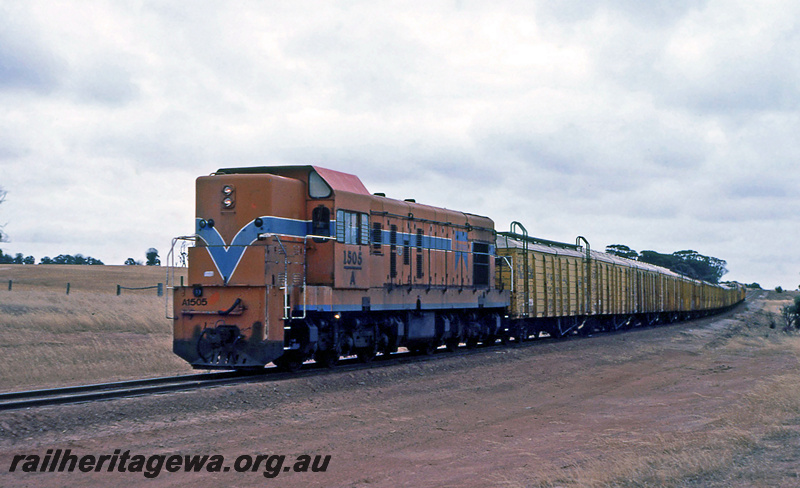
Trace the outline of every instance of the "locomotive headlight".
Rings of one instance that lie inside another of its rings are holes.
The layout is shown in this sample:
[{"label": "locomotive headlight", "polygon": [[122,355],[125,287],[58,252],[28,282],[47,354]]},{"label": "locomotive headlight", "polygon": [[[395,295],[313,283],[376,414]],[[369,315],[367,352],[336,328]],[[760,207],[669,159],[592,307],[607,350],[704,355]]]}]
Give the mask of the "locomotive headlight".
[{"label": "locomotive headlight", "polygon": [[234,192],[234,187],[230,185],[226,185],[222,188],[222,192],[225,196],[229,196],[233,194]]},{"label": "locomotive headlight", "polygon": [[229,209],[233,207],[234,206],[234,202],[233,198],[229,197],[225,197],[222,202],[223,207],[227,209]]}]

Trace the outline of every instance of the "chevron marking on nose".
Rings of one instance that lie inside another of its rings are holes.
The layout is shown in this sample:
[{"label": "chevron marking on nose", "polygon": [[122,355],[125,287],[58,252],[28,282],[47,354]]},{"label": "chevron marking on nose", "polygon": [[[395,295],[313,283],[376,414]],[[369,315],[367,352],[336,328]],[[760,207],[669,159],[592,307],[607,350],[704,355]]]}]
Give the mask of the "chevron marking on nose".
[{"label": "chevron marking on nose", "polygon": [[259,234],[266,234],[285,235],[295,237],[304,237],[310,233],[310,221],[306,221],[264,216],[259,218],[263,221],[261,226],[256,226],[255,219],[248,223],[238,231],[228,246],[217,229],[207,225],[201,228],[200,223],[203,219],[196,218],[196,235],[206,243],[206,248],[217,270],[223,278],[225,285],[229,281],[239,264],[247,247],[258,239]]}]

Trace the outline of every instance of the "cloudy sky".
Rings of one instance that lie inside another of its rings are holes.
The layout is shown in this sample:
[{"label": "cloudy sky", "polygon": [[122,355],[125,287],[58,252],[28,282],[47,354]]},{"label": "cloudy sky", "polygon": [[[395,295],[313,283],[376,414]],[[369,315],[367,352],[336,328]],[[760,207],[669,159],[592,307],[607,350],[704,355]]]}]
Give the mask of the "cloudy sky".
[{"label": "cloudy sky", "polygon": [[635,1],[631,0],[428,1],[408,2],[342,1],[0,1],[0,184],[8,193],[0,217],[10,241],[0,245],[4,252],[36,256],[83,253],[116,265],[131,257],[142,261],[149,246],[166,255],[172,237],[193,231],[194,178],[224,166],[314,164],[359,175],[370,191],[493,217],[499,230],[518,219],[534,236],[569,242],[583,234],[596,250],[615,243],[667,253],[689,248],[728,261],[728,279],[794,289],[800,282],[800,3],[788,0]]}]

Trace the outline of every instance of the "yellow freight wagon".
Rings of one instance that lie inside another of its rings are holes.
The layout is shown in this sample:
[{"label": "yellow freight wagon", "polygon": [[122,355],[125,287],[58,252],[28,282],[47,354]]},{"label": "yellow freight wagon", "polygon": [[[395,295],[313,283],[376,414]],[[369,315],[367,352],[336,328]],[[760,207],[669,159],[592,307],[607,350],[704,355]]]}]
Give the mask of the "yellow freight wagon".
[{"label": "yellow freight wagon", "polygon": [[704,315],[735,304],[744,299],[744,288],[739,285],[716,285],[688,278],[665,268],[592,250],[585,238],[580,237],[572,244],[529,237],[520,223],[513,223],[512,228],[522,231],[497,233],[495,287],[512,292],[508,315],[512,331],[523,339],[537,336],[543,332],[551,335],[560,336],[578,331],[588,333],[597,330],[617,329],[621,327],[669,322]]}]

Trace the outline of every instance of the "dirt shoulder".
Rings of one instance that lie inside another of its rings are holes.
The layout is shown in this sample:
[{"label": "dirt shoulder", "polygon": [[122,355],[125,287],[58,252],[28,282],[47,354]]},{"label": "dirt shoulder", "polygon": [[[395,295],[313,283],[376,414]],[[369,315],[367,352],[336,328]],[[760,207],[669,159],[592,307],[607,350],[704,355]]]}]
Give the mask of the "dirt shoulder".
[{"label": "dirt shoulder", "polygon": [[[797,486],[800,469],[800,339],[770,330],[767,309],[776,304],[764,293],[724,316],[677,325],[567,341],[542,341],[531,346],[489,350],[479,355],[443,357],[439,360],[360,371],[168,395],[4,413],[0,414],[0,486],[111,485],[137,486],[425,486]],[[230,472],[167,472],[165,466],[152,480],[140,472],[41,473],[8,471],[16,455],[69,449],[78,456],[130,451],[130,455],[223,454]],[[265,478],[263,465],[255,472],[237,473],[233,467],[237,455],[287,455],[283,468],[290,468],[301,454],[332,456],[325,472],[280,471],[275,478]]]}]

